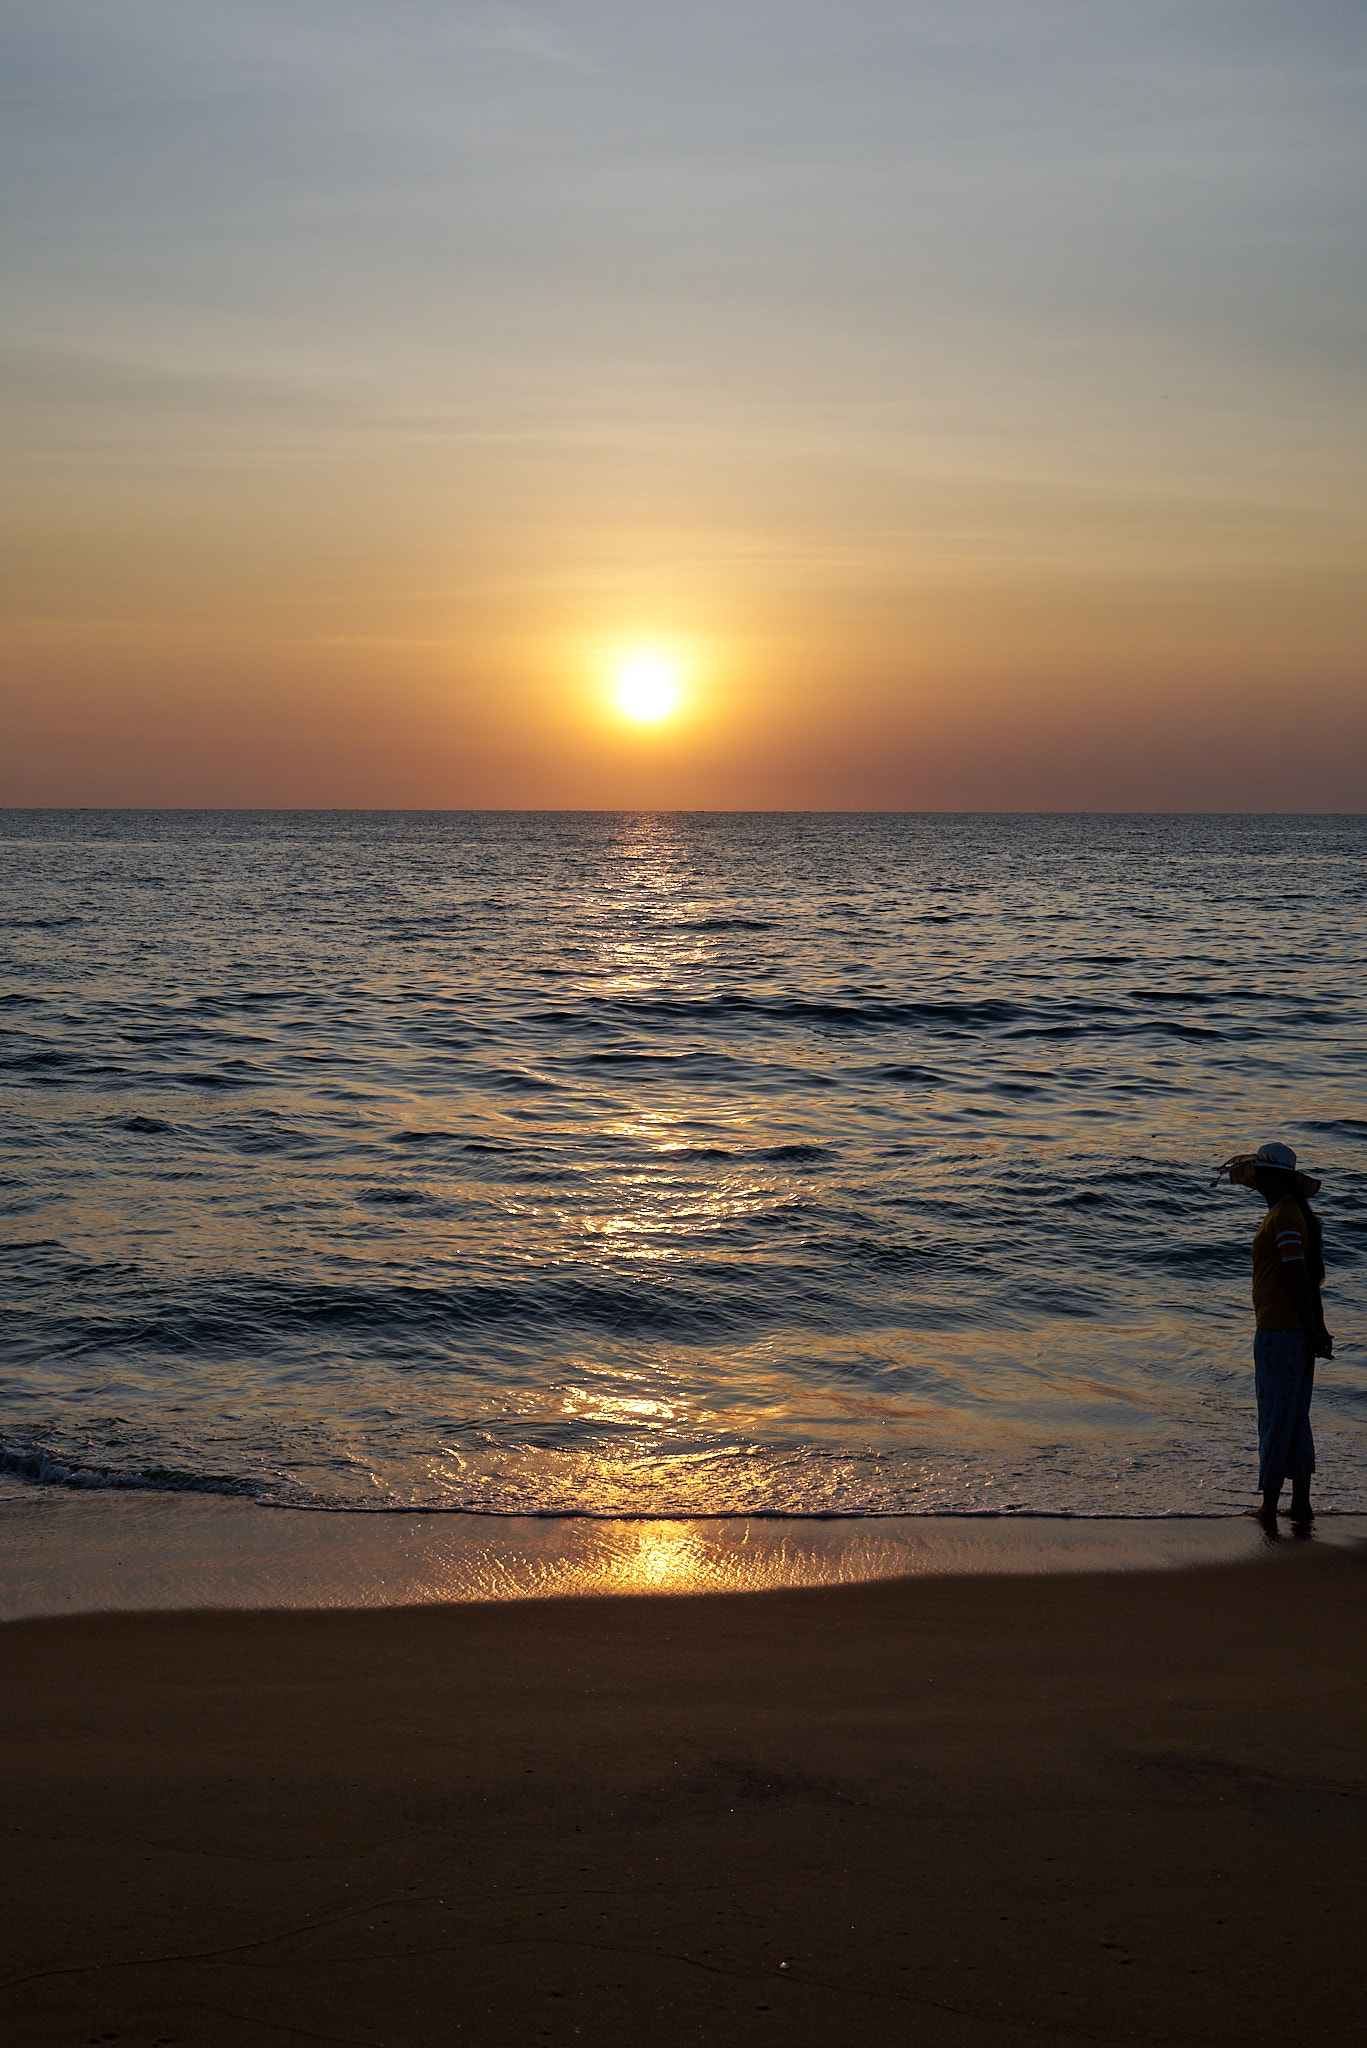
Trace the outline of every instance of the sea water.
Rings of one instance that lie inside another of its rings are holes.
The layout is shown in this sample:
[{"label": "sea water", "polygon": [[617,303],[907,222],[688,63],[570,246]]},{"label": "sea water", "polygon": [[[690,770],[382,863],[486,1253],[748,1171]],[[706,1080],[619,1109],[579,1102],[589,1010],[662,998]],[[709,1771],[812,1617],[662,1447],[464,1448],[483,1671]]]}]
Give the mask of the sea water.
[{"label": "sea water", "polygon": [[1320,1177],[1335,1360],[1318,1368],[1314,1412],[1324,1506],[1367,1509],[1365,914],[1367,822],[1360,818],[0,812],[0,1267],[5,1287],[0,1424],[4,1485],[221,1491],[297,1507],[610,1516],[1234,1513],[1254,1497],[1249,1251],[1257,1198],[1207,1183],[1222,1158],[1278,1137]]}]

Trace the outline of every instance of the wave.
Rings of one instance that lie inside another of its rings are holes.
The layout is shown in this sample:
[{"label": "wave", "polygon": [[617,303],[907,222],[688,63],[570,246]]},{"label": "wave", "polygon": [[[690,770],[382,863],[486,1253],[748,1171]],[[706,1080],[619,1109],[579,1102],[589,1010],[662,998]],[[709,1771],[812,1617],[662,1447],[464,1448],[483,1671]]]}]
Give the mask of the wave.
[{"label": "wave", "polygon": [[[430,1496],[366,1500],[285,1494],[278,1482],[170,1468],[117,1468],[85,1464],[52,1449],[0,1442],[0,1474],[42,1488],[80,1492],[114,1492],[220,1496],[247,1501],[268,1510],[356,1516],[477,1517],[481,1519],[652,1523],[734,1520],[793,1523],[896,1520],[1113,1522],[1238,1519],[1247,1512],[1239,1507],[1153,1506],[1120,1512],[1102,1507],[1045,1506],[1012,1502],[999,1506],[930,1506],[841,1504],[832,1506],[747,1505],[712,1508],[694,1503],[648,1509],[623,1501],[595,1507],[581,1502],[541,1506],[521,1500],[501,1505],[483,1489],[464,1498]],[[1320,1518],[1363,1512],[1359,1508],[1320,1509]]]},{"label": "wave", "polygon": [[149,1491],[225,1495],[244,1498],[264,1498],[250,1480],[228,1475],[207,1475],[171,1468],[158,1468],[125,1470],[86,1464],[43,1447],[29,1447],[0,1442],[0,1472],[38,1485],[84,1491]]}]

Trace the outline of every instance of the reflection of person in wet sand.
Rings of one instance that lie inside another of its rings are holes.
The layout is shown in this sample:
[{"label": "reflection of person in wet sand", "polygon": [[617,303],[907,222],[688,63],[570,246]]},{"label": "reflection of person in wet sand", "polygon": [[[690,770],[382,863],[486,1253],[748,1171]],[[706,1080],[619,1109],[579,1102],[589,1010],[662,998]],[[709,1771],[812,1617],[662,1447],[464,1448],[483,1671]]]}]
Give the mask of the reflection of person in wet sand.
[{"label": "reflection of person in wet sand", "polygon": [[1239,1155],[1220,1168],[1213,1186],[1226,1171],[1233,1183],[1256,1189],[1263,1196],[1268,1212],[1254,1237],[1252,1293],[1256,1319],[1254,1353],[1262,1504],[1258,1514],[1274,1520],[1283,1483],[1289,1476],[1292,1486],[1291,1515],[1300,1521],[1311,1518],[1310,1481],[1315,1469],[1315,1451],[1309,1417],[1315,1358],[1332,1356],[1332,1340],[1325,1326],[1319,1289],[1324,1277],[1321,1224],[1308,1203],[1321,1183],[1297,1171],[1295,1152],[1283,1144],[1271,1142],[1252,1155]]}]

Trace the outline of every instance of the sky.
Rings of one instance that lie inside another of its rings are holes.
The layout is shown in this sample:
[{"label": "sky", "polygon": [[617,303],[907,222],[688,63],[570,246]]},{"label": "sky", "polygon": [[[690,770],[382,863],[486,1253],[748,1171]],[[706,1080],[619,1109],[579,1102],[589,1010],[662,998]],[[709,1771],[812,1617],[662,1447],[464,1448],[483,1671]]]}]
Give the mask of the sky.
[{"label": "sky", "polygon": [[[1361,810],[1367,807],[1367,9],[1349,0],[555,0],[0,0],[0,406],[4,407],[0,804],[967,810]],[[612,694],[622,662],[645,655],[673,670],[678,708],[649,725],[624,716]]]}]

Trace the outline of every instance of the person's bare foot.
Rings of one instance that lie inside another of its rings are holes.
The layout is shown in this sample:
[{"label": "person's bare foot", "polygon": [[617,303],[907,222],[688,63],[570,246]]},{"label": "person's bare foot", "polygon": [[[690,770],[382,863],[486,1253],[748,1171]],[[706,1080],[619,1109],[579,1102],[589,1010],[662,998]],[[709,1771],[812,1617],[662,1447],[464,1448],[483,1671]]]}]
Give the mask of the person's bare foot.
[{"label": "person's bare foot", "polygon": [[1308,1492],[1303,1494],[1293,1492],[1290,1509],[1290,1519],[1297,1522],[1308,1522],[1314,1519],[1314,1513]]}]

